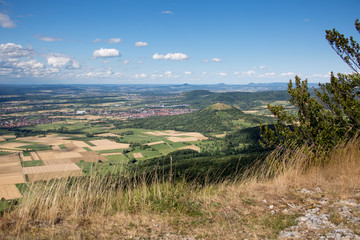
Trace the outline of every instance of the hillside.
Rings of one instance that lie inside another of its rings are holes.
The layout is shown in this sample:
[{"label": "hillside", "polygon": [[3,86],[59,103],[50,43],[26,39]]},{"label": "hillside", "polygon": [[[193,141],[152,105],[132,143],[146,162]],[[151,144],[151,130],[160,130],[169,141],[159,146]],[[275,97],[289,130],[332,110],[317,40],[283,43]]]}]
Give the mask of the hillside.
[{"label": "hillside", "polygon": [[202,110],[187,114],[171,116],[154,117],[143,119],[136,119],[129,121],[116,122],[115,124],[117,128],[141,128],[161,130],[168,130],[168,129],[180,131],[193,131],[205,133],[222,133],[226,131],[231,131],[238,128],[242,128],[251,127],[259,125],[260,121],[266,123],[271,123],[272,119],[268,117],[263,117],[246,114],[234,107],[220,103],[216,103]]},{"label": "hillside", "polygon": [[211,92],[207,90],[196,90],[184,93],[181,102],[184,103],[189,104],[194,107],[201,108],[220,102],[226,104],[230,105],[235,106],[242,110],[249,110],[255,107],[261,106],[268,102],[277,101],[288,101],[290,96],[286,91],[274,91],[252,92],[229,92],[219,93]]},{"label": "hillside", "polygon": [[202,184],[181,181],[173,182],[162,178],[161,171],[153,175],[152,184],[145,184],[143,178],[135,182],[114,176],[112,178],[96,176],[62,180],[49,182],[45,188],[43,183],[34,183],[23,199],[0,216],[0,239],[180,239],[326,239],[359,239],[360,198],[359,200],[360,150],[359,141],[356,139],[347,145],[335,149],[329,156],[329,164],[322,166],[314,166],[304,171],[310,158],[301,151],[283,155],[274,155],[276,162],[284,167],[269,179],[269,165],[259,165],[245,177],[220,183]]}]

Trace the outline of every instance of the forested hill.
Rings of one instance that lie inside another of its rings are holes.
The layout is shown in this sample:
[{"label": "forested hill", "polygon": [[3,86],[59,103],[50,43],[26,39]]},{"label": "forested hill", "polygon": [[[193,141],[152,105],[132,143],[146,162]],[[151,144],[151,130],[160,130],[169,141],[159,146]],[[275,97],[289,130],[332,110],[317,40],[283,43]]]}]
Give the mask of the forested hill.
[{"label": "forested hill", "polygon": [[171,116],[154,117],[143,119],[136,119],[129,121],[122,121],[115,123],[116,127],[121,128],[141,128],[161,130],[168,130],[168,129],[180,131],[193,131],[205,133],[222,133],[226,131],[233,131],[231,130],[255,126],[259,125],[259,122],[269,123],[273,120],[268,117],[263,117],[246,114],[234,107],[220,103],[216,103],[202,110],[187,114]]},{"label": "forested hill", "polygon": [[184,93],[181,102],[184,103],[189,104],[194,107],[203,108],[212,104],[219,102],[230,105],[235,106],[242,110],[248,110],[252,108],[263,104],[263,102],[282,101],[288,101],[290,97],[287,91],[275,91],[253,92],[230,92],[218,93],[212,92],[205,90],[196,90]]}]

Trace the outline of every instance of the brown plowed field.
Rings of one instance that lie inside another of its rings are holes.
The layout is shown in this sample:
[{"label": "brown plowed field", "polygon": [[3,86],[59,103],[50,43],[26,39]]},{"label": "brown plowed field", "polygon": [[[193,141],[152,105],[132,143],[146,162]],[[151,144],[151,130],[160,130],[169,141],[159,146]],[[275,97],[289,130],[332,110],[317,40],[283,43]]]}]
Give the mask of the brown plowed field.
[{"label": "brown plowed field", "polygon": [[5,200],[12,199],[21,198],[22,196],[21,194],[15,185],[16,184],[9,184],[5,185],[0,185],[0,199],[3,198],[7,199]]},{"label": "brown plowed field", "polygon": [[19,158],[17,154],[14,154],[10,155],[0,156],[0,185],[5,185],[19,183],[24,183],[25,181],[22,172]]}]

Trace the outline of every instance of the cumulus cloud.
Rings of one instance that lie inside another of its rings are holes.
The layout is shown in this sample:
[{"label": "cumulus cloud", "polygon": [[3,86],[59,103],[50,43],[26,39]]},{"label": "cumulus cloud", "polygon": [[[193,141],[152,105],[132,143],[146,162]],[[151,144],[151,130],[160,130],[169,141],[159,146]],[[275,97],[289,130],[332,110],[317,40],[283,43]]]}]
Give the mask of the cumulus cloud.
[{"label": "cumulus cloud", "polygon": [[285,73],[281,73],[280,76],[293,76],[296,74],[292,72],[287,72]]},{"label": "cumulus cloud", "polygon": [[216,75],[221,76],[227,76],[228,74],[224,72],[219,72],[221,73],[217,73]]},{"label": "cumulus cloud", "polygon": [[96,38],[98,39],[94,39],[93,42],[96,43],[101,42],[105,42],[109,44],[115,44],[120,43],[122,42],[121,38],[114,38],[106,39],[102,39]]},{"label": "cumulus cloud", "polygon": [[326,78],[328,78],[332,75],[329,73],[327,74],[312,74],[311,77]]},{"label": "cumulus cloud", "polygon": [[100,50],[95,50],[93,53],[93,57],[96,58],[103,58],[112,57],[116,57],[120,56],[120,54],[118,50],[116,49],[111,49],[103,48],[98,49]]},{"label": "cumulus cloud", "polygon": [[172,75],[172,72],[170,71],[167,71],[163,74],[170,76],[168,75]]},{"label": "cumulus cloud", "polygon": [[165,10],[165,11],[160,12],[163,14],[175,15],[174,14],[174,12],[169,10]]},{"label": "cumulus cloud", "polygon": [[184,74],[187,75],[191,75],[193,73],[189,71],[185,71]]},{"label": "cumulus cloud", "polygon": [[151,57],[155,60],[172,60],[183,61],[188,59],[188,56],[186,54],[182,53],[169,53],[165,55],[161,55],[161,54],[156,53]]},{"label": "cumulus cloud", "polygon": [[261,65],[260,64],[259,69],[266,69],[267,67],[268,66]]},{"label": "cumulus cloud", "polygon": [[220,62],[223,60],[219,58],[214,57],[216,58],[212,58],[211,61],[214,62]]},{"label": "cumulus cloud", "polygon": [[27,48],[24,48],[20,45],[18,45],[14,43],[8,43],[4,44],[0,44],[0,58],[16,58],[29,56],[35,53],[36,52],[31,49]]},{"label": "cumulus cloud", "polygon": [[0,26],[2,26],[4,28],[15,28],[16,26],[16,25],[10,18],[7,14],[1,13],[0,14]]},{"label": "cumulus cloud", "polygon": [[124,60],[123,63],[125,65],[129,64],[129,60]]},{"label": "cumulus cloud", "polygon": [[33,59],[30,60],[26,62],[18,61],[20,62],[14,62],[14,67],[26,69],[27,68],[35,69],[39,68],[43,68],[44,66],[43,64]]},{"label": "cumulus cloud", "polygon": [[208,73],[206,72],[202,72],[202,75],[206,75]]},{"label": "cumulus cloud", "polygon": [[122,40],[119,38],[112,38],[108,40],[108,43],[111,44],[117,43],[121,43]]},{"label": "cumulus cloud", "polygon": [[51,55],[47,57],[47,64],[52,67],[57,68],[61,67],[69,69],[75,69],[80,68],[80,64],[75,60],[67,56],[62,55],[58,54],[54,54],[56,55]]},{"label": "cumulus cloud", "polygon": [[135,78],[146,78],[147,76],[147,74],[143,73],[139,74],[135,74]]},{"label": "cumulus cloud", "polygon": [[146,42],[138,41],[140,42],[136,42],[134,45],[134,46],[139,47],[144,47],[148,46],[148,43]]},{"label": "cumulus cloud", "polygon": [[257,73],[255,71],[251,70],[250,70],[246,72],[243,72],[241,73],[247,76],[255,75]]},{"label": "cumulus cloud", "polygon": [[206,59],[201,62],[207,63],[210,61],[207,59]]}]

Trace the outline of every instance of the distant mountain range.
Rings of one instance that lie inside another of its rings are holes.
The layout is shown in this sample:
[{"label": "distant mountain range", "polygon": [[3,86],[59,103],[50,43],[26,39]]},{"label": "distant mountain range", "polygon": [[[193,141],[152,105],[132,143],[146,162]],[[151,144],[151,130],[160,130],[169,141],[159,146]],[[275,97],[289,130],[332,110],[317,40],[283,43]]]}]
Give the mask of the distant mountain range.
[{"label": "distant mountain range", "polygon": [[[86,92],[93,91],[111,93],[111,92],[130,93],[141,93],[144,95],[163,94],[170,94],[188,92],[195,90],[207,90],[213,92],[253,92],[272,91],[287,90],[287,83],[253,83],[241,85],[223,84],[225,83],[215,84],[209,84],[193,85],[185,83],[187,84],[175,85],[147,84],[134,84],[116,85],[112,84],[100,85],[81,85],[77,84],[69,85],[61,85],[57,84],[49,85],[0,85],[0,95],[14,95],[39,92],[42,93],[46,90],[50,90],[57,94],[64,91],[68,93],[75,92]],[[318,84],[312,83],[308,83],[309,87],[318,86]]]}]

